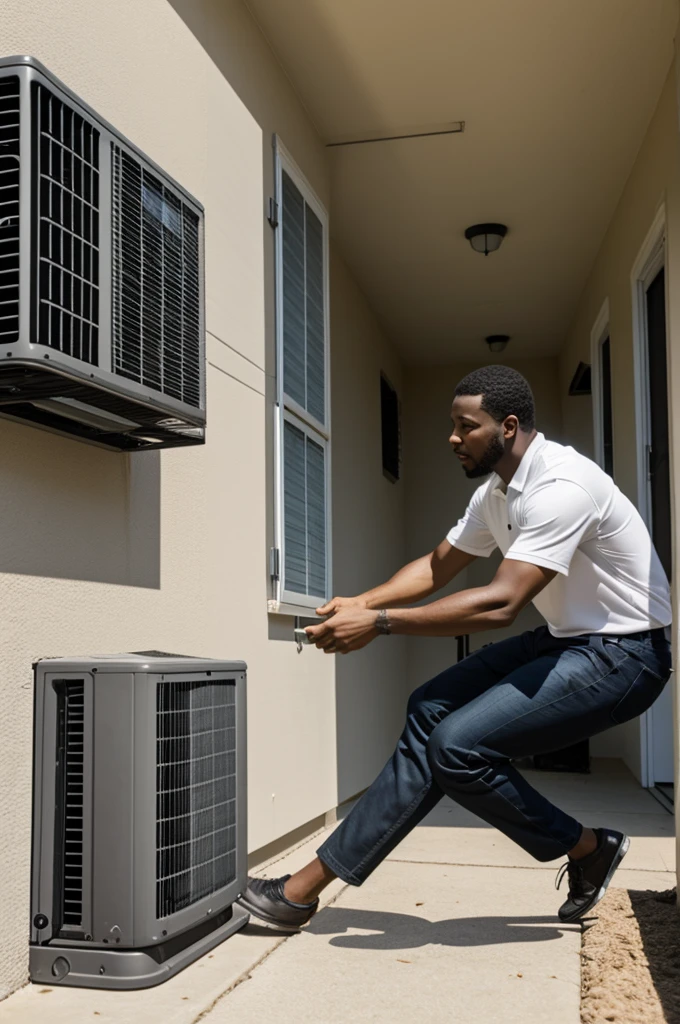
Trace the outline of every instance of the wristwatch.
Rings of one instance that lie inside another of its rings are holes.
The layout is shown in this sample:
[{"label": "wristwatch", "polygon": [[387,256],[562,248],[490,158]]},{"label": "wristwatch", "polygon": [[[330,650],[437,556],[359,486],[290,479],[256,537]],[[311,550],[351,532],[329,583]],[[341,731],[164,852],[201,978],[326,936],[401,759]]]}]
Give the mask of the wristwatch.
[{"label": "wristwatch", "polygon": [[384,635],[391,635],[391,626],[388,617],[387,609],[381,609],[378,613],[375,623],[375,627],[378,632]]}]

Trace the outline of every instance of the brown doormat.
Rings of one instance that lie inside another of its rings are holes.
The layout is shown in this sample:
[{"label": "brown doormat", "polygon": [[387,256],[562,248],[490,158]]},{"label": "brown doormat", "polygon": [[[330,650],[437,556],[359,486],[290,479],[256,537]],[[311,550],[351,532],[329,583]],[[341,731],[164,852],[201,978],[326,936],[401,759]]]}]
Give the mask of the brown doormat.
[{"label": "brown doormat", "polygon": [[593,913],[593,918],[584,922],[582,949],[581,1021],[585,1024],[680,1024],[680,912],[677,905],[675,889],[665,893],[646,891],[611,889]]}]

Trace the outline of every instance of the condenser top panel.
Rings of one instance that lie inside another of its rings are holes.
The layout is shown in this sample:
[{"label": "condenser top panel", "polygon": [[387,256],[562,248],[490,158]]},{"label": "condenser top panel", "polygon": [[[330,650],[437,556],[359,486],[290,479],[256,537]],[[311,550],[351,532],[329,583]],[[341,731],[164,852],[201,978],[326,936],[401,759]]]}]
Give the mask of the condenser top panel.
[{"label": "condenser top panel", "polygon": [[95,667],[99,673],[140,672],[159,673],[180,672],[185,674],[202,672],[237,673],[245,672],[247,667],[245,662],[240,660],[220,660],[160,652],[143,652],[100,655],[40,659],[35,665],[43,672],[63,672],[67,673],[90,672]]}]

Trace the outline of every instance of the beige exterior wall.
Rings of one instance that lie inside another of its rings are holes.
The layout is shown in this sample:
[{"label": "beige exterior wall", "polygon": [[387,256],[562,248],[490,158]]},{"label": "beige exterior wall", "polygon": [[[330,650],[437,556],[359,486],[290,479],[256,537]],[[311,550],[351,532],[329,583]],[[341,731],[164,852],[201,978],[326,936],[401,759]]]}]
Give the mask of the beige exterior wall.
[{"label": "beige exterior wall", "polygon": [[[444,367],[409,368],[405,393],[404,422],[408,557],[415,558],[431,550],[444,539],[449,530],[463,513],[477,483],[466,478],[459,465],[453,460],[448,441],[451,426],[450,411],[455,386],[462,377],[486,361],[481,358],[479,362],[459,363]],[[561,440],[561,413],[559,397],[558,365],[556,359],[506,361],[527,377],[535,394],[538,427],[546,436],[555,440]],[[456,641],[452,638],[409,638],[407,683],[409,691],[456,661]],[[488,559],[477,559],[445,592],[485,585],[492,577],[500,561],[498,552]],[[472,650],[540,624],[544,621],[531,606],[524,610],[512,628],[475,634],[471,638]]]},{"label": "beige exterior wall", "polygon": [[[39,657],[158,648],[193,654],[246,659],[249,669],[249,847],[255,851],[332,808],[369,782],[397,730],[393,689],[379,681],[391,677],[402,696],[404,687],[397,647],[376,646],[335,674],[336,660],[309,649],[299,656],[291,640],[293,620],[268,617],[266,609],[272,501],[271,446],[273,375],[273,244],[264,209],[273,189],[271,136],[276,131],[324,203],[330,203],[326,154],[271,51],[242,4],[236,0],[143,0],[6,0],[0,11],[3,52],[35,55],[202,201],[206,209],[206,253],[209,433],[206,447],[128,457],[107,452],[0,420],[1,509],[0,598],[3,715],[0,721],[0,878],[0,997],[26,981],[30,845],[31,725],[31,662]],[[399,366],[346,270],[334,260],[332,306],[335,497],[336,578],[344,588],[359,588],[393,566],[403,539],[403,494],[381,478],[380,452],[364,441],[379,421],[378,371],[382,366],[399,379]],[[365,514],[350,492],[358,485],[367,508],[380,510],[379,524]],[[343,547],[356,535],[356,547]]]},{"label": "beige exterior wall", "polygon": [[[667,223],[666,279],[669,351],[669,396],[680,394],[680,170],[680,151],[675,72],[671,69],[643,143],[580,300],[560,361],[561,390],[565,439],[590,455],[593,449],[592,414],[590,398],[567,398],[567,387],[579,361],[590,362],[590,334],[605,300],[609,300],[612,372],[615,481],[633,502],[637,501],[636,435],[633,321],[631,271],[661,204],[665,202]],[[639,720],[612,730],[596,741],[595,751],[605,756],[621,756],[639,779],[641,771],[641,736]],[[671,403],[671,449],[676,489],[680,478],[680,425],[674,399]],[[677,609],[678,583],[675,569],[674,604]]]}]

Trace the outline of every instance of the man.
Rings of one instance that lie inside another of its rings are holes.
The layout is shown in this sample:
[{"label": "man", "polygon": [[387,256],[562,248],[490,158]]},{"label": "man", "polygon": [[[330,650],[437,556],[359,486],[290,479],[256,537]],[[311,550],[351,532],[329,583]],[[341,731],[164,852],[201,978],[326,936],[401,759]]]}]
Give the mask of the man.
[{"label": "man", "polygon": [[[256,916],[279,927],[298,928],[316,912],[320,892],[336,877],[358,886],[445,794],[507,835],[541,862],[567,854],[568,897],[557,913],[564,923],[583,917],[602,897],[628,846],[628,837],[610,829],[585,827],[539,794],[513,766],[513,759],[559,749],[640,715],[651,706],[668,680],[671,664],[668,630],[671,614],[668,583],[644,523],[633,505],[597,465],[570,448],[546,440],[535,428],[533,395],[524,377],[508,367],[492,366],[472,372],[455,388],[450,443],[468,478],[490,477],[475,492],[463,517],[434,552],[404,567],[389,582],[355,598],[336,598],[318,611],[327,620],[307,630],[318,647],[331,654],[359,650],[382,634],[450,636],[511,626],[522,608],[532,601],[548,625],[480,649],[416,690],[409,700],[406,726],[394,753],[372,786],[319,850],[317,858],[292,877],[252,880],[239,902]],[[488,556],[497,546],[505,556],[492,582],[418,607],[404,607],[436,593],[476,558]]]}]

